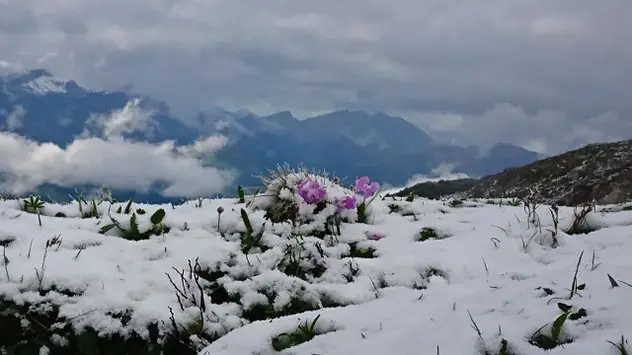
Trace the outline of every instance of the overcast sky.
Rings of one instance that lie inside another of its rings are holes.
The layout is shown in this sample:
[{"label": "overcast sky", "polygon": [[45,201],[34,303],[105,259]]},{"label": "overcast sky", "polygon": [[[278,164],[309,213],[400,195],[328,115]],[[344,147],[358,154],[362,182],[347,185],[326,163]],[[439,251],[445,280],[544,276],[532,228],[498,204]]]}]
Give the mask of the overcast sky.
[{"label": "overcast sky", "polygon": [[115,88],[132,85],[134,90],[164,100],[182,116],[213,105],[233,109],[248,109],[261,114],[288,108],[300,116],[340,108],[367,108],[405,116],[437,136],[457,139],[461,142],[484,144],[502,140],[550,154],[590,142],[632,137],[632,0],[537,0],[519,1],[497,0],[388,0],[265,0],[0,0],[0,66],[11,69],[46,67],[58,76],[77,80],[80,84],[96,88]]}]

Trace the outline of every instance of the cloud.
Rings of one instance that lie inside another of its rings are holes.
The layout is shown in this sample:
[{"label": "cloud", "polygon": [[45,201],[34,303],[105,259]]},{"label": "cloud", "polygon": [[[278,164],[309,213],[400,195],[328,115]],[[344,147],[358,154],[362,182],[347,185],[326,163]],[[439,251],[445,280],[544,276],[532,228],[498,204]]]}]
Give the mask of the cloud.
[{"label": "cloud", "polygon": [[576,117],[561,111],[543,109],[533,112],[529,112],[518,106],[506,103],[495,104],[491,109],[477,115],[460,115],[455,119],[453,114],[448,115],[450,123],[446,124],[444,120],[445,115],[439,114],[431,114],[411,115],[415,121],[444,135],[445,140],[451,139],[464,145],[471,144],[489,148],[499,139],[507,143],[515,144],[540,153],[555,154],[570,149],[578,148],[586,144],[593,143],[623,140],[632,138],[632,120],[627,116],[622,116],[612,112],[608,112],[581,120]]},{"label": "cloud", "polygon": [[[127,103],[121,110],[116,110],[109,115],[91,115],[86,122],[86,128],[96,128],[97,132],[105,138],[119,137],[123,135],[136,132],[140,132],[149,137],[153,134],[156,128],[156,124],[152,119],[153,112],[149,110],[143,110],[140,106],[141,100],[137,98]],[[85,136],[90,134],[87,130],[82,134]]]},{"label": "cloud", "polygon": [[[574,0],[520,2],[496,0],[477,2],[462,0],[449,2],[401,0],[324,0],[319,2],[270,0],[265,2],[255,0],[229,1],[136,0],[130,1],[65,0],[57,3],[44,0],[10,0],[0,7],[0,52],[6,62],[34,66],[44,57],[46,66],[59,76],[76,79],[89,87],[116,88],[132,83],[135,90],[168,102],[179,114],[193,116],[193,111],[213,106],[257,111],[290,109],[299,115],[342,107],[410,113],[411,117],[438,115],[467,120],[454,128],[488,125],[477,131],[476,141],[503,140],[523,133],[525,142],[542,140],[548,151],[558,149],[544,126],[522,133],[523,123],[512,130],[505,117],[495,116],[494,120],[477,120],[505,102],[526,113],[525,119],[552,111],[576,128],[576,140],[612,136],[607,127],[595,127],[591,120],[604,115],[620,116],[618,123],[632,116],[631,85],[632,47],[628,46],[632,25],[628,18],[632,10],[632,2],[625,0],[600,1]],[[632,131],[624,124],[616,129],[622,137],[632,137]]]},{"label": "cloud", "polygon": [[231,170],[221,170],[214,167],[204,165],[202,160],[223,147],[227,143],[224,136],[212,136],[195,142],[189,146],[176,146],[173,141],[166,141],[155,144],[128,141],[121,138],[121,134],[146,129],[149,125],[148,113],[138,109],[137,102],[131,102],[121,110],[113,112],[111,116],[95,118],[92,122],[102,126],[101,136],[83,136],[76,139],[65,148],[49,143],[41,143],[28,140],[12,132],[0,132],[0,172],[3,176],[0,189],[15,194],[21,194],[29,191],[42,184],[47,183],[68,187],[84,184],[105,185],[114,189],[128,189],[145,192],[157,183],[165,187],[161,193],[165,196],[195,196],[206,195],[223,191],[236,178],[236,172]]},{"label": "cloud", "polygon": [[454,166],[453,164],[442,163],[436,167],[432,170],[430,174],[416,174],[409,178],[405,186],[412,186],[419,183],[428,182],[434,182],[442,180],[452,180],[465,179],[470,177],[466,174],[462,173],[457,173],[453,172]]},{"label": "cloud", "polygon": [[4,128],[5,130],[14,131],[19,128],[23,127],[23,121],[26,115],[26,110],[21,106],[19,105],[14,107],[13,111],[7,114],[6,115],[6,122],[4,127],[0,124],[0,129]]}]

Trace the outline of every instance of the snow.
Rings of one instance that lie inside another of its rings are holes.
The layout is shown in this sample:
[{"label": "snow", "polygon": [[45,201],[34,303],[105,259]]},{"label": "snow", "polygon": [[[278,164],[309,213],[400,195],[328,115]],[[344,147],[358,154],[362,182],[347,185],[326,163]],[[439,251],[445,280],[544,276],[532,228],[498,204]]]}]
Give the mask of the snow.
[{"label": "snow", "polygon": [[64,81],[55,80],[51,77],[45,76],[40,76],[24,84],[30,91],[36,94],[42,95],[53,92],[58,93],[62,93],[66,92],[65,83]]},{"label": "snow", "polygon": [[[522,206],[473,201],[452,208],[448,201],[390,199],[376,198],[368,207],[368,224],[356,223],[356,211],[342,211],[349,223],[341,223],[341,235],[308,236],[319,231],[335,210],[330,204],[333,199],[353,192],[328,180],[320,180],[328,191],[328,206],[315,214],[313,206],[305,204],[291,187],[300,181],[300,175],[290,175],[260,196],[246,196],[246,204],[233,199],[207,199],[190,201],[178,206],[133,204],[130,211],[146,210],[136,216],[140,231],[152,228],[151,215],[161,207],[167,213],[159,228],[169,227],[169,232],[138,241],[124,240],[116,227],[101,235],[98,231],[109,222],[108,212],[127,229],[131,215],[124,213],[126,203],[102,202],[97,208],[102,218],[81,218],[78,203],[44,205],[40,226],[36,214],[21,211],[19,200],[0,201],[0,240],[12,240],[5,249],[7,264],[0,262],[0,297],[22,303],[58,305],[60,314],[70,320],[77,330],[90,326],[103,334],[138,332],[146,337],[148,323],[159,321],[163,331],[169,331],[170,306],[178,324],[194,323],[200,312],[192,301],[180,308],[175,290],[166,273],[180,286],[180,279],[174,268],[187,271],[189,261],[225,272],[216,282],[238,298],[215,304],[209,292],[206,296],[205,331],[220,337],[200,350],[199,354],[223,355],[276,354],[271,344],[273,338],[319,316],[315,338],[280,352],[286,354],[363,354],[367,355],[448,354],[498,354],[504,338],[515,355],[545,354],[544,350],[529,343],[529,337],[540,328],[550,335],[550,325],[562,312],[556,303],[572,305],[571,314],[584,307],[588,316],[564,322],[560,338],[573,341],[550,350],[550,354],[616,354],[614,346],[608,343],[632,336],[632,307],[628,307],[632,291],[632,265],[631,252],[632,211],[601,207],[587,215],[587,223],[595,230],[587,234],[569,235],[563,231],[572,225],[575,212],[572,208],[559,208],[559,228],[555,230],[549,206],[538,206],[539,226],[529,222]],[[273,311],[280,312],[296,299],[313,306],[314,310],[253,322],[243,315],[255,305],[269,303]],[[284,199],[299,205],[301,226],[266,221],[265,210]],[[284,266],[288,245],[295,246],[302,243],[300,267],[325,266],[321,275],[289,276],[291,268]],[[246,210],[255,235],[260,235],[266,250],[255,247],[245,256],[238,233],[248,231],[239,211]],[[374,258],[348,257],[351,245],[374,250]],[[441,238],[419,241],[419,232],[426,227],[434,228]],[[568,299],[580,253],[584,253],[577,271],[577,284],[586,286]],[[108,314],[132,309],[131,319],[125,324]],[[43,275],[41,289],[73,290],[77,295],[54,292],[40,293],[38,275]],[[65,339],[52,335],[53,344],[64,343]],[[607,275],[620,282],[613,288]],[[474,329],[472,319],[481,332],[480,338]],[[53,216],[61,211],[67,218]],[[557,247],[551,236],[556,231]],[[400,210],[390,214],[396,204]]]}]

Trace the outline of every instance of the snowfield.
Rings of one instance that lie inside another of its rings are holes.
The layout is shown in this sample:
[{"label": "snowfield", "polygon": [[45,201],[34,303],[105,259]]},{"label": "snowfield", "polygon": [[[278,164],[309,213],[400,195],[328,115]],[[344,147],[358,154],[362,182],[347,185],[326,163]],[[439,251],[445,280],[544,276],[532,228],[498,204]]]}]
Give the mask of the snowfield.
[{"label": "snowfield", "polygon": [[[10,354],[18,341],[45,354],[63,354],[66,345],[83,347],[81,354],[107,353],[102,339],[117,335],[144,340],[175,337],[171,346],[152,353],[225,355],[308,354],[346,355],[423,354],[627,354],[630,350],[625,339],[632,336],[632,210],[601,205],[578,220],[581,209],[525,205],[506,200],[477,201],[402,199],[364,193],[315,176],[298,173],[272,177],[264,193],[239,199],[199,199],[176,206],[103,201],[55,204],[9,200],[0,202],[0,301],[0,352]],[[357,203],[351,208],[340,201],[352,195]],[[119,353],[138,352],[124,342]],[[318,182],[317,186],[300,185],[306,178]]]}]

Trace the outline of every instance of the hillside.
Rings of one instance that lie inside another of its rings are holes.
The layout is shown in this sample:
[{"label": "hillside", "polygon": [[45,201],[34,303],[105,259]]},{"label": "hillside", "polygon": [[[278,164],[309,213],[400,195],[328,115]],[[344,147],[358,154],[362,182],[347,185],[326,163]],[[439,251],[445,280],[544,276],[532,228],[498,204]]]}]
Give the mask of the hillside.
[{"label": "hillside", "polygon": [[[359,208],[371,192],[302,173],[277,172],[261,195],[235,199],[200,199],[177,206],[97,201],[81,210],[81,203],[30,205],[14,200],[0,201],[0,244],[3,254],[0,271],[0,352],[4,354],[266,355],[285,354],[371,355],[456,354],[501,354],[538,355],[552,349],[556,355],[615,354],[617,344],[629,354],[626,338],[632,337],[632,308],[628,307],[632,266],[629,251],[632,210],[587,214],[588,234],[567,234],[575,219],[572,208],[561,207],[554,216],[544,204],[535,211],[541,216],[537,226],[530,222],[522,207],[469,201],[458,206],[435,200],[373,199],[366,209]],[[339,203],[349,197],[357,199],[358,204]]]},{"label": "hillside", "polygon": [[510,168],[498,174],[485,177],[473,188],[468,192],[468,196],[485,198],[496,197],[525,196],[531,189],[535,190],[543,203],[555,203],[559,205],[575,205],[594,201],[599,204],[613,204],[632,200],[632,139],[613,143],[593,144],[559,155],[551,157],[517,168]]},{"label": "hillside", "polygon": [[574,206],[586,203],[613,204],[632,201],[632,140],[611,143],[591,144],[582,148],[544,159],[519,167],[506,169],[500,173],[476,179],[443,180],[435,182],[424,182],[410,186],[393,194],[400,197],[413,195],[434,199],[451,195],[470,198],[510,198],[524,196],[535,190],[541,203]]}]

